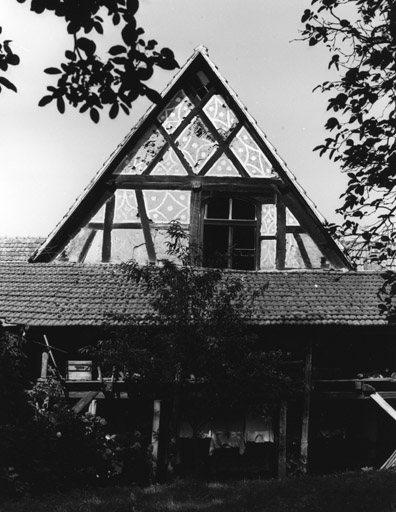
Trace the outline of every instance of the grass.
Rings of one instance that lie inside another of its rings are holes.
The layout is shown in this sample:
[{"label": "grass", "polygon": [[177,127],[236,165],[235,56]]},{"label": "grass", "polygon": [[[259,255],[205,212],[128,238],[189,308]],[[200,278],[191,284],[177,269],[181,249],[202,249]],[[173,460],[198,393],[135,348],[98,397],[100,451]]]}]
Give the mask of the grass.
[{"label": "grass", "polygon": [[166,485],[157,485],[143,489],[135,487],[116,487],[85,489],[76,489],[69,492],[44,495],[40,497],[26,497],[4,503],[0,507],[0,512],[166,512],[317,512],[396,512],[396,473],[371,471],[339,474],[321,477],[317,476],[290,478],[281,482],[274,480],[258,480],[223,482],[207,482],[188,480]]}]

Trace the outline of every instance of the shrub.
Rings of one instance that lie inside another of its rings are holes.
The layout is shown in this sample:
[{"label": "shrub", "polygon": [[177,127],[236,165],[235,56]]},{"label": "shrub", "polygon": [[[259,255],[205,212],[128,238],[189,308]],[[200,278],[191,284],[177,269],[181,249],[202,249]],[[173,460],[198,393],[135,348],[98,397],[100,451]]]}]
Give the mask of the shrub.
[{"label": "shrub", "polygon": [[150,478],[149,451],[145,445],[139,432],[123,435],[110,433],[105,419],[88,414],[76,414],[69,406],[58,381],[51,376],[47,381],[38,383],[29,393],[30,417],[22,423],[14,422],[0,425],[0,497],[4,498],[17,494],[64,489],[89,484],[103,485],[108,482],[148,483]]}]

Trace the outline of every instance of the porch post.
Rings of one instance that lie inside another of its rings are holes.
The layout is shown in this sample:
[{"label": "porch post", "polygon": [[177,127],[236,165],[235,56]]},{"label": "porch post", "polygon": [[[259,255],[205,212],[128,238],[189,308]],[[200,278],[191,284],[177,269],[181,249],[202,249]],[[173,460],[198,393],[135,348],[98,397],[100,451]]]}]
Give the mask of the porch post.
[{"label": "porch post", "polygon": [[159,439],[160,429],[161,402],[162,400],[154,400],[153,409],[152,435],[151,441],[152,449],[153,470],[154,474],[154,478],[156,475],[158,464]]},{"label": "porch post", "polygon": [[305,473],[307,472],[308,458],[308,449],[309,427],[310,408],[311,392],[312,370],[312,340],[308,344],[305,358],[304,381],[303,409],[302,416],[301,445],[300,449],[301,461],[301,470]]},{"label": "porch post", "polygon": [[286,476],[286,442],[287,410],[287,402],[283,399],[280,404],[279,419],[279,425],[278,448],[278,479],[284,479]]},{"label": "porch post", "polygon": [[48,365],[48,361],[49,355],[47,351],[43,351],[42,354],[41,365],[41,369],[40,380],[46,380],[47,378]]}]

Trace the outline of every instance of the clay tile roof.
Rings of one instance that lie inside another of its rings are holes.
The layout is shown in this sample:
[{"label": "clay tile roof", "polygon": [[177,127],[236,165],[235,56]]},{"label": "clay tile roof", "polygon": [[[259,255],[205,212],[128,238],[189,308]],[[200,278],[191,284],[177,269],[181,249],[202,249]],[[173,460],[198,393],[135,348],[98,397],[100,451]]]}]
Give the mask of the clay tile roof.
[{"label": "clay tile roof", "polygon": [[[151,311],[149,298],[144,287],[128,280],[118,265],[107,264],[49,263],[0,262],[0,319],[7,322],[36,326],[79,326],[87,325],[100,326],[110,322],[114,324],[121,315],[129,314],[132,322],[146,322]],[[250,321],[257,325],[386,325],[387,321],[379,312],[377,294],[382,279],[379,273],[371,272],[305,271],[251,272],[231,271],[225,275],[227,279],[242,278]]]},{"label": "clay tile roof", "polygon": [[27,261],[28,259],[34,252],[46,239],[42,237],[0,237],[0,262],[5,261]]}]

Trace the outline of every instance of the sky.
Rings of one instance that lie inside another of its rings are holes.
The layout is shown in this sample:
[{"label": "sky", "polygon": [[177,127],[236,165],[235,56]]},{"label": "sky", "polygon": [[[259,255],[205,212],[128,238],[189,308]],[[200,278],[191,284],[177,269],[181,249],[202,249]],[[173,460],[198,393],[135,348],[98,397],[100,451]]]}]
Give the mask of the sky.
[{"label": "sky", "polygon": [[[311,92],[318,84],[330,78],[328,67],[329,55],[325,48],[313,47],[298,41],[301,15],[309,5],[309,0],[141,0],[136,22],[145,30],[146,39],[156,39],[161,47],[171,47],[181,67],[199,45],[207,46],[210,57],[285,161],[321,214],[330,222],[341,221],[335,211],[341,204],[339,197],[346,186],[346,179],[336,164],[312,151],[327,136],[323,126],[328,117],[326,97],[319,92]],[[9,69],[6,76],[18,87],[18,93],[3,90],[0,94],[0,236],[47,236],[66,213],[75,200],[105,161],[150,105],[146,99],[137,100],[129,117],[122,114],[112,121],[104,113],[98,126],[94,124],[87,113],[81,115],[69,105],[62,116],[52,103],[42,108],[37,106],[48,85],[55,85],[57,78],[43,73],[44,68],[62,63],[65,50],[72,49],[72,37],[66,33],[65,23],[48,13],[40,15],[29,12],[28,3],[20,4],[15,0],[0,0],[0,24],[3,28],[2,36],[13,41],[13,49],[21,57],[21,65]],[[160,92],[171,80],[175,72],[158,70],[149,85]],[[104,42],[110,47],[115,34],[108,34]]]}]

